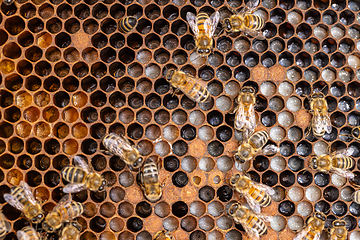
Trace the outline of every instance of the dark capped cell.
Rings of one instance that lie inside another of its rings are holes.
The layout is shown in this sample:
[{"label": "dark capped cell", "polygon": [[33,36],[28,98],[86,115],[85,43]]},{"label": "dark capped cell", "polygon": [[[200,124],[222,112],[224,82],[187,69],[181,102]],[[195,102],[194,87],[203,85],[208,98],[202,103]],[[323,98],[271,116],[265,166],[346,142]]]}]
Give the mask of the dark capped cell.
[{"label": "dark capped cell", "polygon": [[291,157],[288,161],[288,166],[292,171],[297,172],[303,169],[304,167],[304,161],[306,161],[298,156],[295,156]]},{"label": "dark capped cell", "polygon": [[308,171],[304,170],[304,171],[299,172],[297,176],[297,181],[300,185],[305,187],[311,184],[313,180],[313,175]]},{"label": "dark capped cell", "polygon": [[189,141],[193,140],[196,136],[196,130],[193,126],[189,125],[185,125],[184,128],[183,126],[180,132],[181,132],[181,137],[186,140]]},{"label": "dark capped cell", "polygon": [[280,213],[285,216],[291,216],[295,211],[295,207],[294,203],[293,203],[289,201],[285,201],[280,203],[278,209],[279,213]]},{"label": "dark capped cell", "polygon": [[253,67],[257,65],[259,61],[259,57],[258,54],[257,54],[253,52],[249,52],[245,54],[243,58],[244,60],[244,64],[248,67]]},{"label": "dark capped cell", "polygon": [[298,155],[299,154],[301,156],[305,157],[310,155],[312,151],[312,147],[310,143],[309,142],[304,140],[305,141],[302,141],[298,144],[296,150]]},{"label": "dark capped cell", "polygon": [[293,53],[297,53],[300,52],[303,46],[302,40],[301,42],[300,39],[296,38],[294,38],[290,39],[287,43],[287,47],[289,51]]},{"label": "dark capped cell", "polygon": [[172,206],[172,213],[177,217],[181,217],[185,216],[188,212],[188,208],[187,204],[182,201],[177,201],[179,202],[175,202]]},{"label": "dark capped cell", "polygon": [[360,205],[354,202],[352,202],[349,208],[349,212],[356,217],[359,217],[360,215]]},{"label": "dark capped cell", "polygon": [[172,177],[172,181],[175,186],[181,188],[187,185],[188,181],[188,178],[185,172],[181,171],[179,171],[175,173]]},{"label": "dark capped cell", "polygon": [[330,208],[330,204],[327,202],[323,200],[322,200],[318,202],[317,202],[314,207],[315,211],[322,212],[325,214],[329,214]]},{"label": "dark capped cell", "polygon": [[330,182],[330,175],[325,173],[324,173],[319,172],[315,174],[314,179],[315,184],[321,187],[327,186]]},{"label": "dark capped cell", "polygon": [[276,24],[278,24],[282,23],[285,19],[286,18],[285,15],[286,15],[285,12],[281,9],[279,8],[277,8],[275,9],[270,12],[270,20]]},{"label": "dark capped cell", "polygon": [[207,149],[209,154],[214,157],[220,156],[224,151],[224,148],[223,144],[217,141],[212,141],[214,142],[209,143]]},{"label": "dark capped cell", "polygon": [[174,156],[169,156],[164,159],[164,166],[165,170],[170,171],[168,172],[173,172],[179,168],[179,163],[180,165],[179,159]]},{"label": "dark capped cell", "polygon": [[188,147],[187,143],[181,140],[180,140],[176,142],[172,145],[172,147],[173,153],[179,156],[181,156],[185,155],[188,149]]},{"label": "dark capped cell", "polygon": [[323,195],[325,199],[326,200],[330,202],[332,202],[336,200],[339,196],[339,190],[336,188],[332,186],[327,187],[324,191],[323,194]]},{"label": "dark capped cell", "polygon": [[210,202],[215,196],[215,191],[212,187],[208,186],[206,186],[202,187],[199,191],[199,198],[205,202]]},{"label": "dark capped cell", "polygon": [[351,231],[355,229],[357,225],[357,220],[353,217],[349,215],[347,215],[343,218],[341,219],[344,220],[346,223],[346,228],[349,230],[347,231]]},{"label": "dark capped cell", "polygon": [[278,178],[277,174],[272,171],[266,171],[262,176],[262,183],[263,183],[269,186],[273,186],[278,183]]},{"label": "dark capped cell", "polygon": [[347,206],[344,202],[340,201],[335,202],[332,206],[332,211],[335,215],[339,217],[342,216],[346,214],[348,209],[347,210]]},{"label": "dark capped cell", "polygon": [[138,203],[135,208],[136,214],[143,218],[145,218],[149,216],[152,212],[152,208],[150,204],[148,202],[144,201],[143,201],[139,203]]},{"label": "dark capped cell", "polygon": [[226,126],[222,126],[217,129],[216,134],[217,137],[220,141],[225,142],[229,140],[232,136],[232,131],[230,127]]},{"label": "dark capped cell", "polygon": [[290,156],[291,155],[295,152],[295,149],[294,144],[288,141],[285,141],[280,144],[280,154],[286,157]]},{"label": "dark capped cell", "polygon": [[127,223],[127,227],[130,231],[135,232],[136,232],[140,231],[143,227],[143,222],[140,218],[134,217],[130,217],[132,218],[128,219]]},{"label": "dark capped cell", "polygon": [[220,201],[224,202],[228,202],[232,197],[233,195],[233,191],[230,186],[225,185],[221,187],[217,190],[217,195],[220,200]]},{"label": "dark capped cell", "polygon": [[292,171],[286,170],[282,172],[279,177],[280,178],[280,182],[283,186],[288,187],[289,187],[295,183],[295,177],[294,173],[290,172]]},{"label": "dark capped cell", "polygon": [[283,187],[279,186],[274,186],[276,187],[273,187],[274,192],[275,190],[275,194],[271,195],[271,197],[274,201],[279,202],[281,201],[286,197],[285,190]]},{"label": "dark capped cell", "polygon": [[269,159],[267,157],[263,156],[260,155],[260,156],[255,157],[255,160],[253,161],[253,165],[256,170],[260,172],[262,172],[266,170],[267,168],[268,170],[269,164]]},{"label": "dark capped cell", "polygon": [[267,111],[261,114],[261,121],[264,126],[269,127],[273,126],[276,122],[276,116],[274,112],[270,111]]}]

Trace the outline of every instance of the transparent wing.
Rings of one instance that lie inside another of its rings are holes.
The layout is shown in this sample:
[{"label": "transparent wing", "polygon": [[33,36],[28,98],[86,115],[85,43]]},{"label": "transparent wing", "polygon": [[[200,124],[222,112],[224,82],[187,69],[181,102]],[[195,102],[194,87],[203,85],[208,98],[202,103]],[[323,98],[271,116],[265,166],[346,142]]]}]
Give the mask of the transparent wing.
[{"label": "transparent wing", "polygon": [[17,230],[17,238],[20,240],[30,240],[30,237],[23,231],[19,230],[18,232]]},{"label": "transparent wing", "polygon": [[92,172],[92,170],[88,164],[84,159],[83,157],[79,156],[75,156],[74,159],[74,164],[79,167],[81,168],[88,173],[91,172]]},{"label": "transparent wing", "polygon": [[323,132],[324,128],[323,124],[323,120],[320,114],[317,114],[315,113],[312,119],[312,124],[313,132],[317,134],[313,134],[315,135],[319,135]]},{"label": "transparent wing", "polygon": [[36,205],[37,203],[37,201],[36,201],[32,192],[29,186],[26,182],[22,181],[21,180],[20,185],[23,189],[26,197],[33,205]]},{"label": "transparent wing", "polygon": [[253,181],[252,183],[254,186],[255,187],[260,190],[264,191],[270,195],[271,195],[275,194],[275,190],[269,186]]},{"label": "transparent wing", "polygon": [[331,133],[332,127],[330,118],[328,114],[326,114],[328,113],[324,114],[323,119],[323,123],[325,131],[329,134]]},{"label": "transparent wing", "polygon": [[243,104],[241,103],[239,103],[238,109],[237,109],[235,117],[234,126],[236,130],[242,131],[246,129],[248,129],[249,136],[251,136],[255,129],[256,125],[256,123],[255,110],[253,105],[250,106],[248,110],[245,110],[245,108]]},{"label": "transparent wing", "polygon": [[257,214],[257,216],[261,219],[266,222],[271,222],[273,220],[273,216],[265,215],[267,214]]},{"label": "transparent wing", "polygon": [[13,231],[12,230],[11,225],[10,223],[4,215],[4,214],[0,212],[0,221],[3,221],[5,225],[7,232]]},{"label": "transparent wing", "polygon": [[258,203],[251,197],[247,194],[244,194],[244,196],[248,203],[250,207],[254,212],[258,214],[259,213],[261,212],[261,208],[259,203]]},{"label": "transparent wing", "polygon": [[302,240],[308,232],[308,229],[307,228],[303,229],[300,233],[298,233],[294,239],[295,240]]},{"label": "transparent wing", "polygon": [[61,208],[62,208],[68,204],[71,203],[72,199],[70,195],[68,194],[67,194],[63,196],[58,203],[53,209],[52,212],[56,211]]},{"label": "transparent wing", "polygon": [[113,154],[118,156],[123,159],[125,159],[124,151],[125,152],[129,152],[133,150],[133,147],[127,139],[121,136],[119,136],[115,139],[117,140],[110,140],[113,141],[113,142],[107,146],[107,149]]},{"label": "transparent wing", "polygon": [[332,171],[340,176],[347,178],[354,178],[355,176],[355,174],[348,170],[336,168],[332,168]]},{"label": "transparent wing", "polygon": [[257,37],[261,39],[265,38],[262,33],[261,31],[254,30],[249,28],[245,28],[244,27],[243,32],[250,36],[254,38]]},{"label": "transparent wing", "polygon": [[207,19],[204,23],[204,28],[205,30],[208,34],[210,38],[214,35],[215,31],[219,21],[220,17],[220,15],[218,11],[217,11],[211,15],[209,19]]},{"label": "transparent wing", "polygon": [[255,229],[251,228],[247,225],[245,221],[241,221],[243,222],[241,223],[243,227],[247,233],[250,238],[254,240],[259,240],[260,238],[259,234]]},{"label": "transparent wing", "polygon": [[332,152],[331,155],[335,157],[337,155],[353,156],[351,155],[353,154],[355,150],[354,149],[350,147],[351,148],[347,148],[346,150],[346,148],[336,151]]},{"label": "transparent wing", "polygon": [[64,193],[76,193],[87,189],[85,184],[81,183],[82,184],[76,183],[71,183],[73,184],[69,184],[64,187],[63,190]]},{"label": "transparent wing", "polygon": [[279,147],[278,147],[274,144],[270,144],[266,145],[262,150],[262,153],[267,156],[276,154],[280,150]]},{"label": "transparent wing", "polygon": [[21,211],[23,211],[24,207],[24,205],[17,200],[17,199],[12,196],[14,195],[8,194],[4,194],[4,197],[5,201],[15,208]]},{"label": "transparent wing", "polygon": [[320,240],[321,232],[319,232],[314,236],[314,240]]},{"label": "transparent wing", "polygon": [[199,30],[198,30],[196,17],[193,13],[189,12],[188,12],[186,16],[188,22],[192,30],[196,36],[199,34]]},{"label": "transparent wing", "polygon": [[238,14],[238,15],[246,13],[246,12],[253,13],[258,5],[259,5],[260,0],[249,0],[245,6],[244,7]]}]

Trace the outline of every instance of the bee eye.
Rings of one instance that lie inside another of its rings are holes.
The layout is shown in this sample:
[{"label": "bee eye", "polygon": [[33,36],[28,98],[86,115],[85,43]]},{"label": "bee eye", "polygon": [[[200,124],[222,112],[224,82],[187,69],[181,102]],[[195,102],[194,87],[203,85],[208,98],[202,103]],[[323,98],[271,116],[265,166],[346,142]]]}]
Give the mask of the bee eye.
[{"label": "bee eye", "polygon": [[43,218],[43,216],[44,215],[40,214],[38,216],[39,219]]}]

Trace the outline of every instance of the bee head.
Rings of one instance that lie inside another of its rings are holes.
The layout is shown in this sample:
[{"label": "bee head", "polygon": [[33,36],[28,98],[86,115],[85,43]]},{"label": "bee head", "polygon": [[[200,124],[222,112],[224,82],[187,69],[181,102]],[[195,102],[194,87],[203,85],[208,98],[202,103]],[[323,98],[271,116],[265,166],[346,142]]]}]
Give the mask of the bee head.
[{"label": "bee head", "polygon": [[323,221],[326,221],[326,215],[324,213],[320,212],[316,212],[315,215],[315,217]]},{"label": "bee head", "polygon": [[228,210],[228,214],[232,216],[233,216],[239,207],[239,204],[237,203],[233,203],[235,204],[232,204]]},{"label": "bee head", "polygon": [[317,158],[316,157],[312,157],[310,160],[309,165],[309,167],[315,170],[315,168],[316,170],[318,166],[317,165]]},{"label": "bee head", "polygon": [[107,183],[105,179],[101,182],[103,183],[101,185],[98,190],[99,191],[103,191],[104,190]]},{"label": "bee head", "polygon": [[231,32],[232,27],[231,26],[230,19],[229,18],[225,18],[223,22],[223,26],[224,30],[229,32],[230,30]]},{"label": "bee head", "polygon": [[323,98],[326,96],[321,92],[316,92],[312,94],[311,97],[312,98]]},{"label": "bee head", "polygon": [[144,159],[143,157],[139,157],[132,165],[133,168],[136,169],[140,167],[141,167],[142,163],[143,165]]},{"label": "bee head", "polygon": [[199,48],[198,47],[197,52],[200,56],[205,56],[210,54],[210,49],[205,49]]},{"label": "bee head", "polygon": [[335,227],[346,226],[346,222],[344,220],[340,220],[338,219],[334,221],[333,222],[333,226]]},{"label": "bee head", "polygon": [[230,183],[233,187],[236,183],[237,181],[238,178],[239,180],[240,174],[236,174],[234,175],[230,178]]},{"label": "bee head", "polygon": [[50,226],[45,222],[44,221],[42,225],[43,229],[47,232],[51,232],[49,233],[54,232],[54,228]]},{"label": "bee head", "polygon": [[239,153],[236,153],[234,156],[235,160],[243,164],[244,162],[245,164],[245,160],[241,158]]},{"label": "bee head", "polygon": [[246,92],[255,93],[255,89],[253,87],[249,86],[244,86],[241,90],[242,92]]},{"label": "bee head", "polygon": [[166,80],[170,82],[175,71],[174,69],[168,69],[166,72],[165,76]]}]

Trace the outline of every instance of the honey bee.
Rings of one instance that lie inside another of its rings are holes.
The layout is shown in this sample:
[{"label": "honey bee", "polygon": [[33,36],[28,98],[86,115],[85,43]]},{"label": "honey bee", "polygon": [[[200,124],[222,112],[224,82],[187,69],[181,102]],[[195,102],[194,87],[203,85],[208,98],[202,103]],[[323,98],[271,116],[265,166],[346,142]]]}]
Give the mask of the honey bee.
[{"label": "honey bee", "polygon": [[267,228],[264,222],[264,221],[269,222],[273,219],[271,218],[273,217],[262,214],[255,213],[244,206],[242,206],[238,203],[233,203],[228,210],[228,213],[233,219],[236,224],[241,224],[249,236],[250,238],[257,239],[257,240],[263,235],[267,234]]},{"label": "honey bee", "polygon": [[0,212],[0,239],[4,239],[7,233],[11,231],[11,227],[10,223],[9,223],[4,215]]},{"label": "honey bee", "polygon": [[26,226],[21,229],[22,230],[17,231],[17,238],[20,240],[40,240],[41,238],[40,234],[32,227],[30,226]]},{"label": "honey bee", "polygon": [[188,22],[192,30],[195,35],[195,43],[196,49],[198,54],[203,57],[207,56],[211,53],[213,46],[213,36],[215,32],[220,16],[219,12],[214,13],[209,17],[205,12],[199,13],[196,17],[192,12],[188,12],[186,16]]},{"label": "honey bee", "polygon": [[360,126],[355,126],[357,127],[353,127],[351,130],[351,133],[349,134],[340,134],[340,135],[348,137],[352,139],[354,139],[358,141],[360,141]]},{"label": "honey bee", "polygon": [[162,186],[160,186],[159,179],[159,173],[157,164],[150,158],[148,158],[144,163],[139,174],[140,175],[139,184],[144,192],[145,198],[151,202],[155,202],[159,200],[161,198],[162,194]]},{"label": "honey bee", "polygon": [[260,207],[268,207],[271,203],[271,199],[270,195],[275,194],[275,191],[270,187],[266,185],[259,183],[253,181],[242,173],[237,173],[230,178],[230,183],[235,189],[237,191],[241,194],[243,194],[249,205],[252,210],[257,213],[260,213]]},{"label": "honey bee", "polygon": [[41,206],[35,199],[27,183],[23,181],[21,181],[19,186],[15,186],[11,188],[11,190],[10,194],[4,194],[4,197],[5,201],[15,208],[23,212],[26,218],[30,220],[31,222],[35,224],[39,223],[43,220],[44,216],[44,212],[42,210]]},{"label": "honey bee", "polygon": [[255,89],[249,86],[244,86],[241,91],[237,98],[238,107],[235,111],[236,116],[235,114],[234,128],[239,131],[243,132],[243,139],[247,141],[249,135],[250,137],[254,132],[256,126],[256,122],[255,111],[254,107],[256,99],[255,96]]},{"label": "honey bee", "polygon": [[319,240],[320,238],[321,233],[324,228],[326,219],[326,215],[324,213],[320,212],[316,212],[313,217],[309,218],[307,225],[294,239],[295,240]]},{"label": "honey bee", "polygon": [[119,31],[123,33],[129,33],[137,24],[137,19],[135,17],[131,16],[127,16],[119,20],[118,27]]},{"label": "honey bee", "polygon": [[160,231],[156,233],[154,237],[154,240],[175,240],[175,238],[168,233],[164,231]]},{"label": "honey bee", "polygon": [[121,136],[117,135],[113,133],[110,133],[103,138],[102,142],[104,146],[108,151],[105,151],[106,153],[113,154],[120,157],[125,163],[129,165],[130,168],[134,170],[140,168],[144,161],[144,159],[140,154],[138,150],[138,149],[131,145],[129,141],[125,138]]},{"label": "honey bee", "polygon": [[324,94],[320,92],[317,92],[312,94],[310,98],[310,111],[309,111],[313,116],[310,124],[308,128],[309,132],[312,128],[313,134],[316,137],[322,137],[325,133],[331,133],[332,128],[331,123],[331,122],[328,111],[328,106]]},{"label": "honey bee", "polygon": [[73,223],[69,223],[62,229],[59,240],[78,240],[80,239],[80,235],[81,227],[77,222],[71,222]]},{"label": "honey bee", "polygon": [[232,11],[234,15],[233,15],[229,18],[225,18],[223,21],[223,29],[228,32],[237,32],[241,31],[253,37],[255,37],[259,35],[261,29],[264,27],[265,23],[264,19],[261,17],[253,14],[253,13],[258,5],[259,4],[259,0],[249,0],[245,7],[239,12],[238,13],[234,10],[230,8]]},{"label": "honey bee", "polygon": [[360,190],[355,191],[353,194],[352,192],[352,196],[351,196],[353,201],[357,203],[358,204],[360,204]]},{"label": "honey bee", "polygon": [[197,80],[192,76],[181,71],[176,70],[172,69],[169,69],[166,74],[166,80],[170,82],[173,87],[180,90],[188,97],[192,100],[199,103],[203,103],[208,101],[211,99],[208,90],[198,83],[198,80]]},{"label": "honey bee", "polygon": [[354,178],[355,175],[351,172],[348,170],[355,166],[355,162],[350,156],[353,151],[352,149],[347,149],[349,150],[345,150],[337,151],[331,154],[323,154],[319,156],[316,156],[312,157],[309,163],[309,167],[315,170],[317,169],[321,172],[326,172],[324,173],[333,172],[337,174],[346,178]]},{"label": "honey bee", "polygon": [[242,142],[238,148],[236,153],[235,154],[235,160],[239,161],[240,163],[244,163],[249,160],[260,150],[264,147],[269,138],[269,136],[267,132],[263,130],[255,133],[246,141]]},{"label": "honey bee", "polygon": [[330,240],[346,240],[347,238],[347,234],[346,223],[344,220],[340,220],[338,219],[332,222],[333,226],[330,231]]},{"label": "honey bee", "polygon": [[72,200],[71,196],[67,195],[65,195],[53,209],[52,211],[48,213],[42,225],[43,229],[47,232],[53,232],[60,228],[61,228],[62,224],[71,220],[79,216],[84,212],[84,208],[83,204],[76,202],[72,202]]},{"label": "honey bee", "polygon": [[99,174],[94,171],[86,162],[81,156],[74,156],[74,162],[76,166],[68,166],[62,169],[62,177],[67,181],[71,183],[67,185],[62,189],[66,193],[74,193],[79,192],[85,189],[88,189],[92,191],[103,191],[106,185],[106,180]]}]

